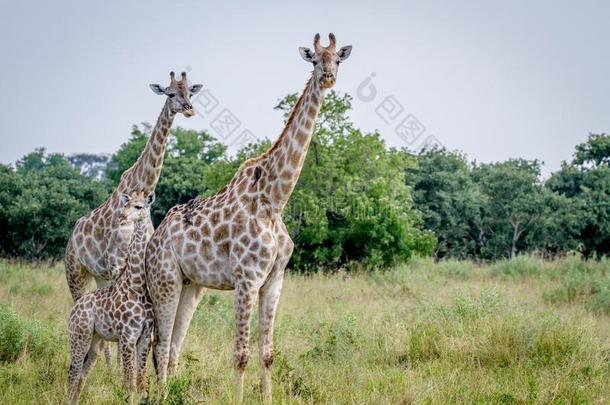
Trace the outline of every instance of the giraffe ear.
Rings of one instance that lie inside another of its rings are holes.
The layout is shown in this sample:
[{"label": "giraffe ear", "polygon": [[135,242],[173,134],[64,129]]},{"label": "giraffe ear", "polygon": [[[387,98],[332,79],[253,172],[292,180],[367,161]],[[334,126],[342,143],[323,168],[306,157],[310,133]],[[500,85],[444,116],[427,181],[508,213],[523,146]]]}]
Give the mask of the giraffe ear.
[{"label": "giraffe ear", "polygon": [[351,54],[352,46],[351,45],[349,46],[345,46],[341,48],[340,49],[337,53],[341,61],[343,61],[347,59],[350,55]]},{"label": "giraffe ear", "polygon": [[155,200],[156,194],[155,196],[155,192],[153,192],[147,197],[146,202],[147,206],[151,206]]},{"label": "giraffe ear", "polygon": [[196,94],[202,89],[203,85],[201,84],[197,84],[190,86],[189,90],[191,94]]},{"label": "giraffe ear", "polygon": [[119,201],[122,206],[126,206],[130,199],[130,196],[126,194],[121,194],[119,197]]},{"label": "giraffe ear", "polygon": [[299,50],[300,54],[305,61],[309,62],[313,62],[313,56],[314,56],[310,49],[305,47],[299,47]]},{"label": "giraffe ear", "polygon": [[161,86],[158,84],[149,84],[150,87],[155,94],[161,95],[165,95],[165,89]]}]

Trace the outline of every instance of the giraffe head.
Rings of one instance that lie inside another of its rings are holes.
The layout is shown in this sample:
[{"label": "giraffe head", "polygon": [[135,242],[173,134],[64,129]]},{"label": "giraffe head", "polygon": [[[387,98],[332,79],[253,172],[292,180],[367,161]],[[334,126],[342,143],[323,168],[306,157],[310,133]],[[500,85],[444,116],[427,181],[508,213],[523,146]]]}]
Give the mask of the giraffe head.
[{"label": "giraffe head", "polygon": [[191,96],[197,93],[201,90],[202,86],[201,84],[197,84],[189,86],[186,77],[186,72],[182,72],[181,76],[181,80],[175,80],[175,72],[170,72],[170,85],[167,87],[163,87],[158,84],[151,84],[150,86],[155,94],[168,96],[170,103],[170,107],[174,113],[181,113],[188,117],[194,116],[193,106],[190,100]]},{"label": "giraffe head", "polygon": [[347,46],[341,47],[337,52],[336,47],[336,39],[333,33],[329,33],[329,46],[323,47],[320,43],[320,35],[316,34],[314,38],[314,51],[304,47],[300,47],[299,51],[304,60],[313,64],[314,68],[313,74],[316,80],[318,80],[322,88],[331,88],[335,83],[338,69],[338,65],[349,57],[351,52],[352,46]]},{"label": "giraffe head", "polygon": [[120,206],[119,207],[119,223],[123,225],[128,225],[147,220],[150,216],[150,205],[154,202],[155,196],[154,191],[151,195],[147,195],[139,190],[130,194],[121,194],[119,197]]}]

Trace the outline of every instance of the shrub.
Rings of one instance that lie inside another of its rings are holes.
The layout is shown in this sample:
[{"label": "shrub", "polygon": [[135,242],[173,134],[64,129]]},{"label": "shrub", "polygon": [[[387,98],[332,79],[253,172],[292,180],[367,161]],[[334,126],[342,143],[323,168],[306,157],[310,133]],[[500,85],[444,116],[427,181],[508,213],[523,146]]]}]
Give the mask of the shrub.
[{"label": "shrub", "polygon": [[518,277],[538,276],[545,264],[542,260],[533,257],[531,256],[522,255],[509,259],[504,259],[496,261],[495,263],[491,265],[491,271],[493,275],[499,275],[515,277],[520,276]]},{"label": "shrub", "polygon": [[53,331],[44,327],[39,321],[22,319],[11,307],[0,304],[0,362],[14,362],[24,355],[28,355],[34,358],[48,357],[54,353],[60,343],[57,334]]}]

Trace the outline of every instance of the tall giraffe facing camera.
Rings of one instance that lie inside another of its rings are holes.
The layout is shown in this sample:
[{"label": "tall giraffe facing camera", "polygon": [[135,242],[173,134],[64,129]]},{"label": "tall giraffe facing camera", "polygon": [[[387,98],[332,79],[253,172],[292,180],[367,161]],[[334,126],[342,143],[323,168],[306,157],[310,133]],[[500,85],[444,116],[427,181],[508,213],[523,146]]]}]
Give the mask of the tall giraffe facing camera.
[{"label": "tall giraffe facing camera", "polygon": [[329,35],[330,43],[328,47],[322,47],[318,33],[314,39],[314,50],[299,48],[301,57],[313,65],[313,72],[293,110],[280,137],[270,149],[261,156],[244,162],[226,187],[210,198],[198,197],[185,204],[173,207],[154,233],[147,247],[146,279],[154,307],[156,338],[154,353],[157,361],[159,382],[165,383],[168,371],[175,369],[183,342],[194,312],[206,288],[235,291],[236,330],[234,356],[234,365],[236,373],[236,399],[241,402],[243,398],[244,371],[250,355],[250,323],[255,303],[259,300],[260,357],[263,370],[262,375],[263,399],[271,401],[271,365],[273,361],[272,341],[274,320],[283,282],[284,271],[293,251],[293,243],[282,220],[282,212],[299,178],[326,90],[335,84],[339,64],[350,56],[351,45],[336,49],[336,40],[333,34]]}]

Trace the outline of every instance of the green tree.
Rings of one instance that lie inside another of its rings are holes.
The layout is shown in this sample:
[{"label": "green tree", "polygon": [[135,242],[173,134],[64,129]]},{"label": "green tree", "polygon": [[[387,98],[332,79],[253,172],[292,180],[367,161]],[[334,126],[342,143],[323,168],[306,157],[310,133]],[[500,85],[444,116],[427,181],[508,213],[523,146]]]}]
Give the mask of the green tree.
[{"label": "green tree", "polygon": [[462,259],[475,257],[479,252],[481,247],[482,223],[482,210],[487,198],[480,190],[478,184],[473,181],[469,165],[464,155],[442,149],[423,150],[417,157],[417,165],[407,170],[407,182],[412,188],[415,205],[422,213],[425,228],[433,231],[437,238],[435,257],[442,258],[447,256]]},{"label": "green tree", "polygon": [[0,164],[0,253],[2,256],[6,256],[10,254],[12,250],[10,232],[10,210],[13,205],[15,200],[23,191],[23,183],[20,175],[11,167],[7,165]]},{"label": "green tree", "polygon": [[481,252],[484,258],[495,259],[505,257],[512,257],[519,251],[527,251],[531,248],[525,244],[526,236],[540,226],[540,222],[549,212],[545,203],[545,190],[540,181],[540,163],[536,161],[528,161],[521,159],[514,159],[504,162],[478,165],[473,171],[473,177],[487,198],[487,203],[483,206],[484,242]]},{"label": "green tree", "polygon": [[136,125],[133,126],[129,140],[120,146],[119,150],[114,154],[112,156],[106,170],[106,177],[110,184],[114,187],[119,183],[121,175],[126,170],[134,164],[144,149],[150,135],[152,128],[150,124],[144,123],[142,125],[142,129]]},{"label": "green tree", "polygon": [[546,183],[548,188],[573,201],[576,210],[579,233],[578,237],[581,249],[585,255],[589,256],[610,254],[610,134],[590,134],[587,141],[576,146],[574,157],[571,163],[564,162],[560,171],[553,174]]},{"label": "green tree", "polygon": [[573,164],[581,166],[597,167],[602,165],[607,166],[610,164],[610,135],[606,134],[590,134],[587,141],[576,146],[576,150],[573,162]]},{"label": "green tree", "polygon": [[[15,171],[6,167],[2,169],[2,179],[10,181],[13,195],[9,198],[0,195],[3,216],[8,225],[4,255],[17,256],[29,259],[58,258],[62,256],[69,236],[76,220],[101,203],[108,196],[108,191],[103,184],[79,173],[77,169],[71,167],[65,157],[59,154],[46,154],[43,148],[25,156],[17,162]],[[20,176],[18,180],[14,180],[16,175]]]},{"label": "green tree", "polygon": [[[217,173],[210,173],[210,164],[227,159],[225,155],[226,147],[218,142],[205,131],[187,130],[179,127],[171,130],[166,151],[162,173],[156,188],[156,200],[152,210],[153,222],[157,225],[172,206],[186,202],[199,195],[208,195],[216,191],[216,178],[211,178]],[[123,172],[134,164],[142,152],[151,133],[151,126],[143,123],[142,127],[134,126],[130,138],[112,157],[106,175],[113,188],[117,185]]]},{"label": "green tree", "polygon": [[[351,96],[340,96],[332,90],[326,95],[301,176],[287,207],[284,218],[296,245],[291,264],[293,268],[304,270],[339,266],[355,261],[371,266],[390,265],[416,254],[429,255],[434,247],[433,236],[429,232],[422,230],[420,214],[414,209],[409,189],[406,185],[404,168],[412,158],[403,153],[388,149],[378,133],[365,134],[355,128],[347,115],[351,108]],[[276,108],[288,115],[296,100],[296,95],[289,95],[279,102]]]}]

